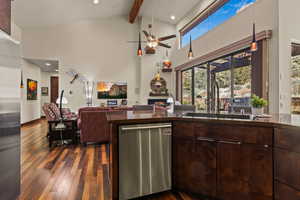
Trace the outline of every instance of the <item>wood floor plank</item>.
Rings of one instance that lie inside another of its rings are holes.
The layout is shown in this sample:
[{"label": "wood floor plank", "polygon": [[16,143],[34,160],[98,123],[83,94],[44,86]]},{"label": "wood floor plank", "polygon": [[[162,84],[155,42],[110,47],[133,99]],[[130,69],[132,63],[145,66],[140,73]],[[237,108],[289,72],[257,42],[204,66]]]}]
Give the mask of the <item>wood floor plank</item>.
[{"label": "wood floor plank", "polygon": [[[47,124],[45,120],[40,120],[39,122],[29,125],[23,126],[21,130],[21,194],[18,200],[111,200],[110,167],[109,169],[110,156],[109,152],[110,150],[110,145],[88,145],[87,147],[79,145],[59,146],[49,149],[47,138]],[[153,195],[142,199],[157,200],[197,200],[195,198],[183,193],[175,193],[168,192],[157,195]]]}]

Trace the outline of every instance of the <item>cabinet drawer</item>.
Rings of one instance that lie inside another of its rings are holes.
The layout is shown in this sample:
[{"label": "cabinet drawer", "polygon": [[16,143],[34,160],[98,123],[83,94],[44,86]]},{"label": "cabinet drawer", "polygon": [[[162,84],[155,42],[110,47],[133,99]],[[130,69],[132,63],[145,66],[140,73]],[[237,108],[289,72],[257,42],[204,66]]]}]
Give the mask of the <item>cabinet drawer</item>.
[{"label": "cabinet drawer", "polygon": [[275,200],[299,200],[300,198],[300,191],[298,191],[286,185],[280,183],[276,181],[275,182]]},{"label": "cabinet drawer", "polygon": [[300,170],[299,172],[300,166],[300,155],[299,153],[289,152],[288,151],[275,148],[275,178],[281,182],[286,183],[291,186],[299,190],[300,192]]},{"label": "cabinet drawer", "polygon": [[267,145],[271,146],[273,142],[273,128],[255,127],[238,125],[234,126],[218,124],[198,124],[196,125],[195,126],[195,136],[198,137],[206,137],[213,138],[218,140],[231,141],[238,141],[244,143],[252,144]]},{"label": "cabinet drawer", "polygon": [[190,122],[174,122],[173,127],[173,135],[176,137],[195,137],[194,130],[194,123]]},{"label": "cabinet drawer", "polygon": [[275,147],[277,147],[289,150],[290,151],[296,152],[300,153],[300,147],[299,143],[300,139],[300,128],[296,128],[292,127],[294,128],[275,128],[274,132],[275,142]]}]

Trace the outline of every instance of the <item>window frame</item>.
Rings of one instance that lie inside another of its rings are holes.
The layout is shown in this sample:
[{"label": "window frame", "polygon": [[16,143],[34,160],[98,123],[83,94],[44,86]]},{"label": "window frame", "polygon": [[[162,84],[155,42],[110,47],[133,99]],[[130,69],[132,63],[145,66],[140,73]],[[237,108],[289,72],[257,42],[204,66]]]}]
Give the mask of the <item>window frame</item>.
[{"label": "window frame", "polygon": [[194,84],[194,73],[195,75],[194,71],[194,67],[190,67],[192,68],[183,69],[185,70],[180,71],[181,79],[181,84],[180,82],[181,89],[181,93],[180,97],[181,95],[180,101],[182,105],[183,103],[183,73],[187,71],[191,70],[191,89],[192,101],[192,105],[194,105],[194,100],[193,96],[195,91]]},{"label": "window frame", "polygon": [[206,8],[197,15],[189,22],[179,30],[180,38],[180,49],[182,46],[182,37],[188,32],[200,23],[206,19],[212,14],[215,12],[226,3],[230,0],[216,0],[213,2]]},{"label": "window frame", "polygon": [[[183,39],[182,39],[185,34],[187,33],[199,24],[205,20],[210,16],[214,14],[219,9],[231,0],[216,0],[211,3],[202,11],[198,14],[190,21],[181,28],[179,30],[179,48],[181,48],[183,47],[182,43]],[[259,0],[254,0],[257,1]]]},{"label": "window frame", "polygon": [[[233,71],[235,67],[233,65],[233,59],[234,55],[244,52],[246,52],[250,51],[250,48],[248,47],[224,55],[202,63],[194,65],[188,68],[183,69],[185,70],[180,70],[180,74],[182,78],[182,73],[186,71],[192,70],[192,80],[191,84],[192,90],[192,105],[195,105],[195,68],[200,67],[204,65],[207,65],[208,69],[207,68],[208,73],[207,78],[207,89],[209,94],[210,87],[210,83],[211,79],[209,78],[211,75],[210,69],[211,65],[211,63],[215,61],[226,57],[230,57],[230,67],[231,68],[227,69],[231,71],[231,81],[230,85],[231,91],[231,99],[234,99],[234,75]],[[180,97],[180,101],[183,105],[183,80],[181,77],[180,83],[181,91]],[[210,101],[210,97],[208,95],[207,107],[207,112],[210,108],[209,107],[208,101]],[[253,94],[254,93],[253,88],[254,87],[251,83],[251,94]],[[253,64],[254,63],[250,62],[251,67],[251,71],[252,71]],[[253,78],[251,72],[251,80],[251,82]],[[251,59],[252,60],[253,59],[252,54]]]}]

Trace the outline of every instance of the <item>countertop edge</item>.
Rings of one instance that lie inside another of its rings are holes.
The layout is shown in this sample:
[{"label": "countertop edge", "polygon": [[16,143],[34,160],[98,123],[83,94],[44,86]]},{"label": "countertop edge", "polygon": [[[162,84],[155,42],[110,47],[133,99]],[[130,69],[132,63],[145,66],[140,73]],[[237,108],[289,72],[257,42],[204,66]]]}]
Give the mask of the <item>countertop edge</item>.
[{"label": "countertop edge", "polygon": [[128,125],[138,123],[150,123],[163,122],[184,121],[194,122],[211,123],[225,124],[236,125],[257,126],[261,127],[278,128],[284,128],[288,127],[299,128],[300,130],[300,124],[299,126],[288,124],[272,122],[261,121],[239,120],[226,119],[206,118],[195,118],[175,117],[162,117],[160,118],[143,118],[129,119],[125,119],[113,120],[108,118],[108,123],[112,124],[123,125]]}]

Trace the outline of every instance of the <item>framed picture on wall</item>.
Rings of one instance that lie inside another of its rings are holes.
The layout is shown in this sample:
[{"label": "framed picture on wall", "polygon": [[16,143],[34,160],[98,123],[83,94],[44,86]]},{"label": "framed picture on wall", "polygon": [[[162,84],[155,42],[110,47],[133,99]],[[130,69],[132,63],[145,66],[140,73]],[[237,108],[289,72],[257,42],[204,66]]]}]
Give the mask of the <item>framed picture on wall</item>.
[{"label": "framed picture on wall", "polygon": [[49,94],[49,88],[47,87],[41,87],[41,95],[44,96],[48,96]]},{"label": "framed picture on wall", "polygon": [[27,80],[27,100],[37,100],[37,94],[38,82],[34,80],[28,79]]},{"label": "framed picture on wall", "polygon": [[97,95],[98,99],[127,99],[127,83],[125,82],[109,82],[99,81],[97,85]]}]

